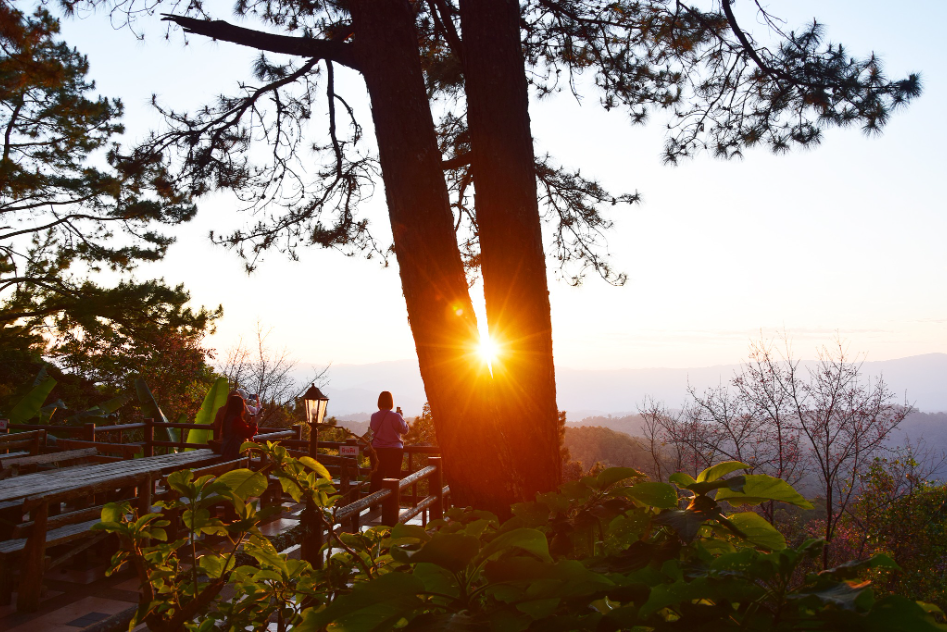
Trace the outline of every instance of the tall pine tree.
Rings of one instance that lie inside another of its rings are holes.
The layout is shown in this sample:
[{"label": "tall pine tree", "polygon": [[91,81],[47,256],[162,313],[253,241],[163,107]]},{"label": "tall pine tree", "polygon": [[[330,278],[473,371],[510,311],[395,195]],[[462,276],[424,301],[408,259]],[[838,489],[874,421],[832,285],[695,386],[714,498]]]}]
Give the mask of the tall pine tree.
[{"label": "tall pine tree", "polygon": [[[591,75],[605,108],[627,108],[633,122],[642,122],[652,110],[667,109],[672,119],[665,154],[671,163],[705,149],[722,158],[738,157],[745,148],[764,143],[777,152],[818,143],[826,126],[855,124],[872,131],[883,127],[891,111],[920,93],[918,77],[888,81],[877,58],[853,59],[842,47],[823,43],[821,26],[814,23],[798,32],[783,34],[765,11],[761,14],[780,40],[777,47],[762,47],[741,27],[727,0],[708,9],[664,0],[641,2],[406,0],[344,1],[240,0],[237,15],[262,21],[258,30],[209,19],[203,14],[167,16],[188,32],[261,50],[252,81],[241,84],[241,91],[193,114],[163,109],[171,128],[156,134],[137,156],[144,162],[176,151],[178,180],[197,195],[219,186],[235,189],[249,210],[283,204],[284,212],[219,240],[242,251],[251,264],[267,248],[293,249],[308,244],[384,253],[357,212],[362,193],[380,168],[411,327],[455,502],[499,509],[558,482],[557,422],[550,322],[540,224],[545,219],[553,225],[552,253],[576,283],[590,269],[612,282],[622,283],[601,252],[602,239],[610,224],[600,211],[607,204],[636,201],[635,195],[612,195],[593,182],[533,155],[528,113],[528,89],[543,94],[565,86],[578,92],[577,74]],[[478,338],[463,269],[483,273],[490,330],[507,350],[492,379],[471,357]],[[363,74],[372,108],[378,157],[361,150],[361,126],[334,79],[338,64]],[[318,102],[325,103],[329,124],[325,134],[312,131],[312,113]],[[258,143],[268,143],[267,163],[247,151]]]}]

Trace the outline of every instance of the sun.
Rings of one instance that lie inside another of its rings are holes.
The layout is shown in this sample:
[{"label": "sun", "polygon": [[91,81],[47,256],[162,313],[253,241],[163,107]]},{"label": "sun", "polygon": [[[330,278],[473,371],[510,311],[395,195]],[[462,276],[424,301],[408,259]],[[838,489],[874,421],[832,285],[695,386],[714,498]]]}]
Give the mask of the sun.
[{"label": "sun", "polygon": [[481,356],[482,360],[491,365],[498,359],[499,352],[499,348],[489,335],[481,336],[477,352]]}]

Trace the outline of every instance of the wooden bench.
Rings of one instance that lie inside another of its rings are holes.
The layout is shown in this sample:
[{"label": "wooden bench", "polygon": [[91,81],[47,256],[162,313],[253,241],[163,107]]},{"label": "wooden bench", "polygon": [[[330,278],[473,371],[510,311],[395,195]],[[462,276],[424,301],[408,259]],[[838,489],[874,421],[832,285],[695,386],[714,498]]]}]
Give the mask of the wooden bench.
[{"label": "wooden bench", "polygon": [[[19,570],[17,611],[33,612],[39,608],[45,570],[57,566],[79,553],[96,544],[109,534],[89,531],[99,521],[103,504],[64,513],[51,515],[50,507],[58,507],[62,502],[79,497],[87,497],[120,489],[137,488],[137,504],[140,511],[151,511],[153,479],[150,472],[138,472],[95,483],[61,488],[49,493],[29,497],[21,501],[22,511],[30,513],[31,519],[14,527],[11,539],[0,543],[0,566],[6,570],[0,576],[0,606],[9,604],[16,577],[15,569]],[[54,558],[47,557],[47,549],[73,543],[80,539],[85,541],[78,546],[74,544]]]},{"label": "wooden bench", "polygon": [[46,430],[34,430],[30,431],[7,434],[0,434],[0,461],[6,458],[15,458],[27,455],[35,455],[40,453],[46,444]]},{"label": "wooden bench", "polygon": [[[17,611],[35,611],[39,606],[45,569],[59,564],[100,541],[104,535],[88,530],[97,522],[104,502],[110,500],[121,500],[136,496],[139,509],[148,512],[152,506],[154,482],[169,473],[197,465],[213,465],[213,460],[219,458],[208,450],[198,450],[193,452],[99,464],[75,469],[73,477],[64,477],[54,470],[27,475],[0,481],[0,507],[10,519],[11,539],[0,543],[0,597],[0,606],[9,602],[14,586],[18,582]],[[58,513],[64,502],[92,498],[94,507],[79,508],[65,513]],[[70,544],[70,549],[51,559],[47,559],[47,548],[59,548]],[[83,540],[79,546],[74,543]]]},{"label": "wooden bench", "polygon": [[44,465],[55,465],[61,467],[72,465],[87,461],[99,454],[96,448],[83,448],[85,449],[56,451],[40,454],[22,456],[0,460],[0,480],[32,470]]}]

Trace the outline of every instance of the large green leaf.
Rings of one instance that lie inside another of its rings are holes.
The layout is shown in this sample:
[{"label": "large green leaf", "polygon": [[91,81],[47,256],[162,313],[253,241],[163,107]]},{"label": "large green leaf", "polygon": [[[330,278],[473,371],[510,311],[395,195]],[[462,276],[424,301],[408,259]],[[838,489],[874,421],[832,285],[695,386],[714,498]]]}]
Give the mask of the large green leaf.
[{"label": "large green leaf", "polygon": [[692,542],[697,534],[706,517],[694,511],[689,510],[671,509],[666,509],[659,514],[653,521],[657,524],[668,526],[678,533],[679,537],[686,542]]},{"label": "large green leaf", "polygon": [[598,488],[604,489],[622,480],[629,479],[639,479],[643,477],[640,471],[626,467],[612,467],[600,472],[594,480]]},{"label": "large green leaf", "polygon": [[677,472],[669,476],[669,482],[674,484],[682,488],[686,488],[690,485],[696,482],[690,475],[684,472]]},{"label": "large green leaf", "polygon": [[696,482],[708,482],[717,480],[735,471],[742,469],[747,469],[750,467],[743,463],[735,461],[729,461],[720,463],[703,470],[697,477]]},{"label": "large green leaf", "polygon": [[477,538],[471,536],[459,534],[436,534],[417,551],[410,551],[397,547],[391,549],[392,558],[402,562],[423,563],[431,563],[456,573],[466,568],[469,562],[475,557],[479,550],[479,542]]},{"label": "large green leaf", "polygon": [[267,478],[259,472],[254,472],[248,469],[237,469],[225,473],[218,477],[216,482],[224,484],[228,487],[232,494],[245,501],[251,497],[258,497],[264,492],[267,486]]},{"label": "large green leaf", "polygon": [[[14,424],[22,424],[39,415],[45,401],[49,394],[58,382],[53,377],[45,377],[31,388],[13,407],[8,414],[9,421]],[[45,375],[45,366],[37,377],[38,381],[40,377]]]},{"label": "large green leaf", "polygon": [[[141,408],[142,415],[146,418],[150,418],[159,423],[169,423],[167,418],[162,411],[146,383],[141,378],[135,379],[135,387]],[[179,434],[176,428],[158,427],[156,434],[156,439],[161,440],[175,442],[179,442]]]},{"label": "large green leaf", "polygon": [[[375,578],[367,582],[355,584],[351,593],[339,597],[322,611],[309,610],[300,624],[293,629],[302,632],[315,632],[334,622],[345,630],[363,630],[390,629],[400,616],[409,614],[423,603],[417,595],[424,591],[424,586],[420,579],[409,574],[399,573],[389,573]],[[391,617],[396,618],[388,628],[380,626]]]},{"label": "large green leaf", "polygon": [[838,581],[854,579],[858,578],[865,570],[872,569],[883,569],[897,571],[902,571],[901,567],[890,557],[884,554],[877,554],[867,559],[849,561],[830,569],[825,570],[819,573],[819,577],[833,579]]},{"label": "large green leaf", "polygon": [[733,491],[742,492],[743,486],[745,482],[745,476],[741,475],[734,477],[702,482],[696,482],[686,486],[687,489],[699,495],[703,495],[714,490],[724,488],[728,488]]},{"label": "large green leaf", "polygon": [[100,403],[86,410],[81,411],[70,417],[69,422],[75,423],[80,422],[86,419],[103,419],[113,414],[121,407],[127,403],[131,396],[129,393],[124,393],[116,397]]},{"label": "large green leaf", "polygon": [[763,502],[773,500],[795,505],[805,509],[812,509],[813,505],[800,494],[790,485],[781,479],[765,475],[746,475],[742,493],[726,488],[720,489],[715,497],[717,501],[725,500],[733,505],[739,505],[743,504],[752,505],[759,504]]},{"label": "large green leaf", "polygon": [[[208,426],[212,425],[218,410],[226,404],[229,391],[228,379],[220,376],[209,389],[195,418],[194,423]],[[206,430],[190,429],[187,436],[187,443],[206,444],[213,436],[213,430]]]},{"label": "large green leaf", "polygon": [[746,538],[748,542],[772,551],[778,551],[786,548],[785,538],[772,525],[759,515],[753,512],[745,512],[728,516],[730,523],[740,531]]},{"label": "large green leaf", "polygon": [[548,544],[545,534],[535,529],[521,528],[501,534],[495,538],[480,551],[479,559],[486,559],[498,552],[510,548],[519,548],[532,554],[549,563],[552,559],[549,553]]},{"label": "large green leaf", "polygon": [[323,479],[331,481],[332,479],[331,475],[324,465],[320,463],[315,459],[309,456],[303,456],[298,459],[300,463],[301,463],[318,474]]},{"label": "large green leaf", "polygon": [[657,482],[645,482],[639,483],[623,491],[626,495],[648,506],[664,509],[677,507],[678,501],[678,497],[677,492],[673,486],[669,484]]}]

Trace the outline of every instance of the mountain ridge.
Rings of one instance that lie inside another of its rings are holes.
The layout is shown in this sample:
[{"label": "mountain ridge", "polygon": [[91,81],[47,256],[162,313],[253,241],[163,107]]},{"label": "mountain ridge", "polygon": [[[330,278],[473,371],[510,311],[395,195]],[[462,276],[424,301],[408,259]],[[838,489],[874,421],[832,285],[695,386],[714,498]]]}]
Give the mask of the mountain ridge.
[{"label": "mountain ridge", "polygon": [[[566,410],[570,421],[598,415],[628,414],[636,410],[636,406],[647,395],[674,408],[686,401],[688,384],[699,391],[728,381],[741,364],[724,364],[707,367],[620,369],[577,369],[562,367],[557,369],[557,398],[560,410]],[[416,360],[395,360],[368,364],[332,365],[327,372],[328,382],[323,390],[330,397],[328,414],[356,421],[367,419],[370,412],[374,410],[378,392],[388,390],[394,394],[396,405],[402,407],[406,416],[418,416],[426,399]],[[922,412],[947,412],[947,353],[930,353],[888,360],[862,362],[865,375],[876,378],[882,375],[892,392],[903,395]],[[297,378],[311,375],[313,365],[300,363],[294,373]]]}]

